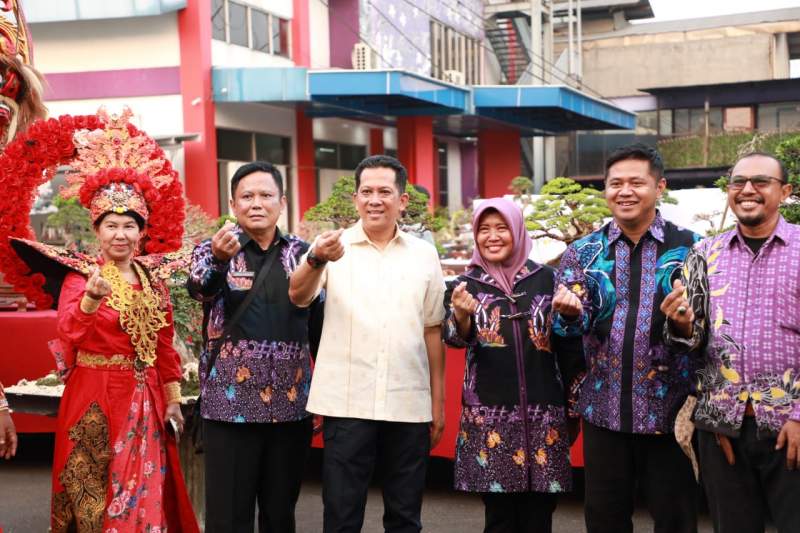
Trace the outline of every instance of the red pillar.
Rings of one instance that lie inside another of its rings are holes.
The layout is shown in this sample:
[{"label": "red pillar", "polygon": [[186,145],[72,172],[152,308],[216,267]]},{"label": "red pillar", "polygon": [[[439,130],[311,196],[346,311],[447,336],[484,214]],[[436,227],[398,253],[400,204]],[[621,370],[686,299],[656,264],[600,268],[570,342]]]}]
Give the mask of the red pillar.
[{"label": "red pillar", "polygon": [[435,167],[435,157],[432,116],[413,116],[411,117],[398,117],[397,121],[398,143],[398,158],[408,170],[410,182],[425,187],[431,194],[432,205],[436,205],[438,197],[437,174]]},{"label": "red pillar", "polygon": [[200,140],[184,143],[185,173],[185,188],[188,201],[198,205],[210,215],[218,216],[220,212],[215,117],[215,106],[212,99],[211,64],[211,45],[212,33],[210,0],[188,0],[186,8],[179,11],[178,18],[181,62],[180,70],[184,131],[188,133],[200,133]]},{"label": "red pillar", "polygon": [[511,193],[509,186],[512,179],[520,175],[521,167],[520,135],[518,130],[508,129],[484,129],[479,132],[478,139],[478,156],[479,190],[482,198],[489,198],[501,196]]},{"label": "red pillar", "polygon": [[384,130],[381,128],[371,128],[369,134],[370,134],[369,143],[369,155],[378,155],[383,154],[385,149],[384,144]]},{"label": "red pillar", "polygon": [[315,158],[312,119],[306,115],[303,109],[299,108],[296,111],[296,134],[298,190],[299,215],[301,220],[305,212],[316,204],[318,200],[315,167]]},{"label": "red pillar", "polygon": [[293,0],[293,17],[291,22],[292,54],[292,59],[296,66],[310,67],[310,31],[309,0]]}]

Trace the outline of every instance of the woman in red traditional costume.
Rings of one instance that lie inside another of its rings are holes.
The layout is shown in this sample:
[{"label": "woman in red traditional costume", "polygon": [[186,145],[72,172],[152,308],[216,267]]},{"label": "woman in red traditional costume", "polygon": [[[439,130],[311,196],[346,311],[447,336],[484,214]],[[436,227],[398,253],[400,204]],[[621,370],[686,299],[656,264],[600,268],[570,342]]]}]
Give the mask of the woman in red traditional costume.
[{"label": "woman in red traditional costume", "polygon": [[[0,188],[21,175],[25,183],[12,201],[0,197],[0,264],[8,281],[41,307],[48,307],[57,296],[59,338],[51,344],[66,384],[59,411],[53,469],[52,532],[121,533],[160,532],[181,533],[198,531],[179,465],[175,438],[170,427],[183,428],[180,406],[181,361],[172,346],[173,330],[171,302],[165,281],[175,269],[185,265],[181,254],[159,253],[179,248],[182,234],[183,200],[177,175],[156,143],[128,122],[131,114],[127,108],[121,116],[108,116],[102,109],[97,116],[64,117],[34,124],[0,154]],[[50,176],[57,165],[70,165],[64,196],[77,196],[89,211],[101,252],[95,257],[37,243],[20,215],[31,207],[25,189]]]}]

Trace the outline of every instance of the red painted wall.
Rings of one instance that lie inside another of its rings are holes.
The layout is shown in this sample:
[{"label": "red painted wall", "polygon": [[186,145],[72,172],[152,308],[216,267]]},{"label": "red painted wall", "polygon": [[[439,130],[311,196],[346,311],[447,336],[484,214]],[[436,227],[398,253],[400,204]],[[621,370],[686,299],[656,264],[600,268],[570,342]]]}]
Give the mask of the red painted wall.
[{"label": "red painted wall", "polygon": [[508,187],[512,179],[520,175],[521,167],[520,136],[518,130],[504,129],[486,129],[479,132],[478,141],[479,188],[482,199],[502,196],[511,192]]},{"label": "red painted wall", "polygon": [[189,202],[199,205],[210,215],[216,216],[220,215],[215,117],[215,107],[212,97],[211,68],[211,39],[212,33],[210,0],[188,0],[187,7],[179,12],[178,17],[181,61],[180,70],[180,78],[183,108],[184,131],[188,133],[200,133],[199,141],[184,143],[186,196]]},{"label": "red painted wall", "polygon": [[318,202],[317,193],[317,187],[312,119],[307,116],[302,108],[297,108],[296,113],[296,136],[298,191],[299,214],[301,221],[304,213]]},{"label": "red painted wall", "polygon": [[293,0],[293,17],[291,23],[292,47],[292,59],[297,66],[310,67],[310,32],[309,9],[309,0]]},{"label": "red painted wall", "polygon": [[382,128],[371,128],[369,134],[370,134],[369,147],[369,155],[378,155],[383,154],[385,149],[384,142],[384,132]]},{"label": "red painted wall", "polygon": [[408,170],[410,183],[418,184],[426,188],[431,193],[431,200],[434,206],[438,196],[438,171],[435,167],[435,157],[432,116],[412,116],[410,117],[398,117],[397,122],[398,146],[398,157],[401,162]]}]

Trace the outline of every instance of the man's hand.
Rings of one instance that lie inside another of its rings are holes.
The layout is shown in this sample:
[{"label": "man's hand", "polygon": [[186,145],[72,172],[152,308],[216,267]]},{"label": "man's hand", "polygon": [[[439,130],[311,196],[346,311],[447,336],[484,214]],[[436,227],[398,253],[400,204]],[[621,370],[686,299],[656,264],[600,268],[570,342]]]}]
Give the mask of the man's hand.
[{"label": "man's hand", "polygon": [[317,259],[324,261],[336,261],[344,255],[344,248],[340,240],[343,229],[327,231],[321,234],[313,246],[312,252]]},{"label": "man's hand", "polygon": [[686,290],[681,280],[675,280],[673,284],[673,289],[664,299],[660,307],[660,309],[671,322],[671,326],[674,332],[685,338],[691,338],[693,331],[694,312],[686,297]]},{"label": "man's hand", "polygon": [[178,434],[182,433],[184,428],[184,419],[181,411],[181,407],[180,403],[169,403],[165,411],[164,420],[167,425],[170,420],[174,420],[177,426],[178,430]]},{"label": "man's hand", "polygon": [[236,226],[228,220],[216,233],[211,240],[211,247],[212,253],[216,259],[223,262],[227,262],[239,252],[241,248],[238,237],[232,230]]},{"label": "man's hand", "polygon": [[583,309],[581,301],[579,297],[562,284],[559,284],[552,303],[552,310],[560,314],[567,319],[575,319],[580,315]]},{"label": "man's hand", "polygon": [[10,459],[12,457],[16,454],[18,439],[14,424],[8,410],[0,411],[0,458]]},{"label": "man's hand", "polygon": [[783,426],[777,438],[776,451],[786,447],[786,462],[788,470],[794,470],[800,468],[800,422],[792,420],[788,420]]},{"label": "man's hand", "polygon": [[433,407],[432,415],[433,419],[430,425],[430,435],[431,449],[435,448],[441,440],[445,426],[444,402],[440,402],[440,405]]},{"label": "man's hand", "polygon": [[455,317],[458,322],[462,322],[472,316],[476,311],[479,305],[478,300],[473,297],[466,289],[466,282],[461,282],[453,291],[451,298],[451,301]]},{"label": "man's hand", "polygon": [[85,288],[85,293],[91,298],[98,301],[111,294],[112,290],[111,286],[108,281],[101,276],[99,268],[95,268],[87,281]]}]

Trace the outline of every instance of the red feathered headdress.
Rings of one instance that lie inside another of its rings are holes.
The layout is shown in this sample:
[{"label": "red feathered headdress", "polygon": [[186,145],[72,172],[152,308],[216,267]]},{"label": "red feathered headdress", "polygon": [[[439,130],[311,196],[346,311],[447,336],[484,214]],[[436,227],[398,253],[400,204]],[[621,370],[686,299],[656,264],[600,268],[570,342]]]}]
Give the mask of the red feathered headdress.
[{"label": "red feathered headdress", "polygon": [[171,252],[180,248],[183,234],[184,202],[180,180],[159,145],[129,122],[132,113],[127,109],[119,116],[110,116],[102,108],[96,115],[76,116],[65,115],[58,118],[35,122],[8,145],[0,156],[0,248],[0,267],[6,280],[42,309],[52,305],[51,297],[43,291],[44,276],[31,273],[29,268],[11,248],[9,238],[34,239],[34,233],[29,222],[29,215],[38,187],[52,179],[58,166],[67,165],[71,168],[67,176],[69,185],[62,193],[65,197],[77,196],[83,205],[89,209],[93,221],[104,213],[131,211],[139,213],[147,222],[148,238],[144,249],[149,254]]}]

